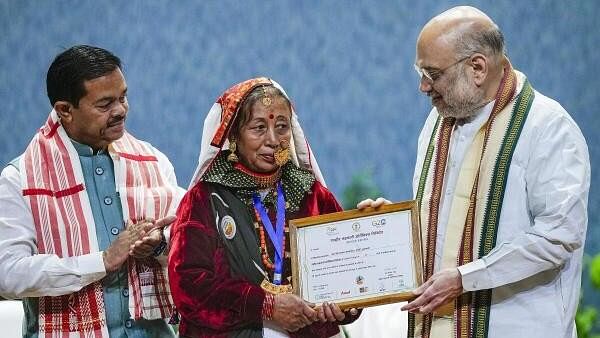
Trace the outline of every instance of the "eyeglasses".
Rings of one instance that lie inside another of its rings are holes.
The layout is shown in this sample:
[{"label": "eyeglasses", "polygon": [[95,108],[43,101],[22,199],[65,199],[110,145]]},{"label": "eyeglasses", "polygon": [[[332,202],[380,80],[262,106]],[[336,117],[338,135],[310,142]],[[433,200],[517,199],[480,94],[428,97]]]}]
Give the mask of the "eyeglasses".
[{"label": "eyeglasses", "polygon": [[469,56],[462,58],[446,67],[442,69],[428,70],[429,69],[419,67],[415,64],[414,63],[414,68],[417,73],[418,73],[420,80],[424,77],[432,84],[437,80],[443,75],[445,71],[471,57],[471,55],[470,54]]}]

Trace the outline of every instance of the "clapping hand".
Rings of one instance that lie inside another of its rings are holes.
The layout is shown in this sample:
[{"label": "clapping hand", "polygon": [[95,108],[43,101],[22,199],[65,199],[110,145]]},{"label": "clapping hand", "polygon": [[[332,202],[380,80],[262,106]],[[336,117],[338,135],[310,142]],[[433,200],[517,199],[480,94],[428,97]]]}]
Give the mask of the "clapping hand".
[{"label": "clapping hand", "polygon": [[106,271],[109,272],[117,271],[126,260],[129,257],[131,245],[146,235],[154,226],[154,224],[150,222],[137,222],[139,223],[126,225],[126,228],[121,231],[117,237],[103,253],[103,259]]},{"label": "clapping hand", "polygon": [[149,221],[150,225],[146,228],[147,230],[146,235],[141,238],[137,240],[132,244],[130,246],[129,254],[135,258],[139,259],[147,257],[153,254],[154,249],[159,245],[162,239],[163,233],[163,228],[169,225],[175,221],[176,217],[174,216],[167,216],[167,217],[160,219],[155,222],[151,220]]}]

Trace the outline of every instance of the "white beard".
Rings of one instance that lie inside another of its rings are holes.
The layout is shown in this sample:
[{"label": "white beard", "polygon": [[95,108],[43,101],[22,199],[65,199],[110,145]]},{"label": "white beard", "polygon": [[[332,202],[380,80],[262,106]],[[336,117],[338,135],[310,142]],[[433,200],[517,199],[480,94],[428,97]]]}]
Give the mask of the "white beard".
[{"label": "white beard", "polygon": [[447,104],[443,107],[436,107],[439,114],[445,117],[453,117],[457,119],[463,119],[475,116],[481,107],[485,106],[488,102],[485,97],[484,91],[481,87],[477,87],[464,73],[461,67],[461,72],[449,81],[448,86],[449,89],[443,97],[444,101]]}]

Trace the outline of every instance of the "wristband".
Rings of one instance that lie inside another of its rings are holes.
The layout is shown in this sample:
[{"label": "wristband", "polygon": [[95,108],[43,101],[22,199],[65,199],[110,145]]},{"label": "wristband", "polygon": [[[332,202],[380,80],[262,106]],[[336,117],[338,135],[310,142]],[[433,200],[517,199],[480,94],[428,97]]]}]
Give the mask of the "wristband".
[{"label": "wristband", "polygon": [[163,254],[167,247],[167,243],[164,234],[164,228],[160,228],[161,239],[159,244],[154,248],[152,255],[153,257],[157,257]]},{"label": "wristband", "polygon": [[262,319],[265,320],[271,320],[273,316],[275,299],[274,295],[270,294],[271,293],[266,293],[265,296],[262,309]]}]

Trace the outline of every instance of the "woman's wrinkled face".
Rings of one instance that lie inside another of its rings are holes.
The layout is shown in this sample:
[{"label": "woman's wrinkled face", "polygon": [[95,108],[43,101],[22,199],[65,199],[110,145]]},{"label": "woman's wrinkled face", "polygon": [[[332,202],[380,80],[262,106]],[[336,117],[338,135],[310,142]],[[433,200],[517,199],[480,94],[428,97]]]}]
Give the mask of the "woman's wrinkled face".
[{"label": "woman's wrinkled face", "polygon": [[275,162],[275,151],[279,148],[282,141],[287,141],[288,145],[291,137],[291,111],[287,101],[283,98],[279,96],[274,96],[270,105],[264,105],[262,100],[257,100],[253,105],[251,109],[251,117],[249,121],[241,127],[239,138],[237,141],[237,152],[241,162],[249,169],[256,172],[265,173],[272,172],[278,168]]}]

